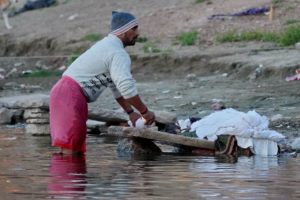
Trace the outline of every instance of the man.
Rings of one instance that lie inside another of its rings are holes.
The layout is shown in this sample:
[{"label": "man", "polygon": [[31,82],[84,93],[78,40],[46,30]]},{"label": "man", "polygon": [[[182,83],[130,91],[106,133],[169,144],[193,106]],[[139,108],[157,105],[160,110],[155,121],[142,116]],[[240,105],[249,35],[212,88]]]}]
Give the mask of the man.
[{"label": "man", "polygon": [[[140,98],[135,85],[135,81],[132,77],[131,70],[131,61],[129,56],[124,47],[134,45],[137,38],[139,36],[137,19],[132,14],[123,12],[112,12],[111,33],[93,46],[77,58],[68,68],[63,74],[62,78],[55,84],[50,93],[50,124],[52,145],[61,148],[62,153],[84,153],[86,150],[85,142],[86,138],[86,123],[88,115],[87,103],[95,101],[105,88],[109,87],[112,91],[116,100],[129,116],[130,121],[134,124],[141,117],[143,117],[146,125],[152,124],[155,119],[154,113],[149,110]],[[135,112],[134,107],[139,113]]]}]

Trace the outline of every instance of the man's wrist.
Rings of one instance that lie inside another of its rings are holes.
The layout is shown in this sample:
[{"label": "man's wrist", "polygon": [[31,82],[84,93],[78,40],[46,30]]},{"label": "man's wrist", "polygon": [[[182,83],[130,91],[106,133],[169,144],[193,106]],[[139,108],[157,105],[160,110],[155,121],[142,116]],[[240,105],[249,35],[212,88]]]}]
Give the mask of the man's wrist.
[{"label": "man's wrist", "polygon": [[125,112],[129,115],[133,113],[134,111],[135,110],[131,109]]},{"label": "man's wrist", "polygon": [[148,108],[146,106],[144,110],[140,112],[141,115],[145,115],[148,111]]}]

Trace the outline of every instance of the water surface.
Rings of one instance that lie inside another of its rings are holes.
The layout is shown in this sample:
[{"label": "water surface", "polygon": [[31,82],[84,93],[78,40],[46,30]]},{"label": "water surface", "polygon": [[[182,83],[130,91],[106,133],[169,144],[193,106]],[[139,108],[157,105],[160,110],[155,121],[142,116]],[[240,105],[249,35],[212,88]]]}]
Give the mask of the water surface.
[{"label": "water surface", "polygon": [[25,134],[23,129],[0,127],[0,199],[18,199],[22,200],[33,199],[134,199],[138,200],[151,199],[261,199],[300,199],[300,172],[300,158],[294,158],[289,156],[261,157],[256,156],[250,157],[239,157],[237,160],[229,157],[182,156],[170,154],[146,158],[120,157],[116,151],[117,139],[90,135],[87,141],[87,154],[83,156],[62,156],[56,153],[57,149],[50,147],[50,137],[33,137]]}]

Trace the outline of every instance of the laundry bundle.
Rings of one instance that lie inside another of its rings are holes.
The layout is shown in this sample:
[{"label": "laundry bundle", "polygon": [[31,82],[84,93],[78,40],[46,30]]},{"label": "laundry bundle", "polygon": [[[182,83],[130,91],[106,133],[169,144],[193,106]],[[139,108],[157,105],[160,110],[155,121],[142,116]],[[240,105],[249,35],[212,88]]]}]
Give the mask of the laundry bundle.
[{"label": "laundry bundle", "polygon": [[[231,108],[219,111],[217,111],[195,122],[190,124],[190,132],[195,132],[198,138],[213,141],[217,140],[219,135],[233,135],[236,137],[239,147],[244,148],[250,148],[253,153],[257,155],[267,156],[270,155],[278,155],[278,142],[286,137],[276,131],[268,129],[269,121],[267,117],[259,115],[255,110],[246,112],[248,113],[241,112]],[[185,123],[181,123],[186,125],[186,119]]]}]

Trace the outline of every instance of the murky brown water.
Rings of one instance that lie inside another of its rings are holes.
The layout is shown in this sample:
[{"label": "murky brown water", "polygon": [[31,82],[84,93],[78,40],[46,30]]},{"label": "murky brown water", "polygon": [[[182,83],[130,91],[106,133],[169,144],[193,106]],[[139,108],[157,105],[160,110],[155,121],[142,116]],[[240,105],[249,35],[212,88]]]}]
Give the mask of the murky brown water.
[{"label": "murky brown water", "polygon": [[240,157],[236,160],[226,157],[211,157],[183,156],[166,154],[153,158],[136,159],[127,157],[119,157],[116,151],[116,140],[95,136],[88,136],[88,150],[85,157],[78,157],[62,156],[55,154],[56,150],[50,147],[50,137],[34,137],[25,135],[23,129],[1,127],[0,134],[0,200],[23,199],[136,199],[140,200],[149,199],[251,199],[300,199],[300,157],[293,158],[288,156],[272,157]]}]

